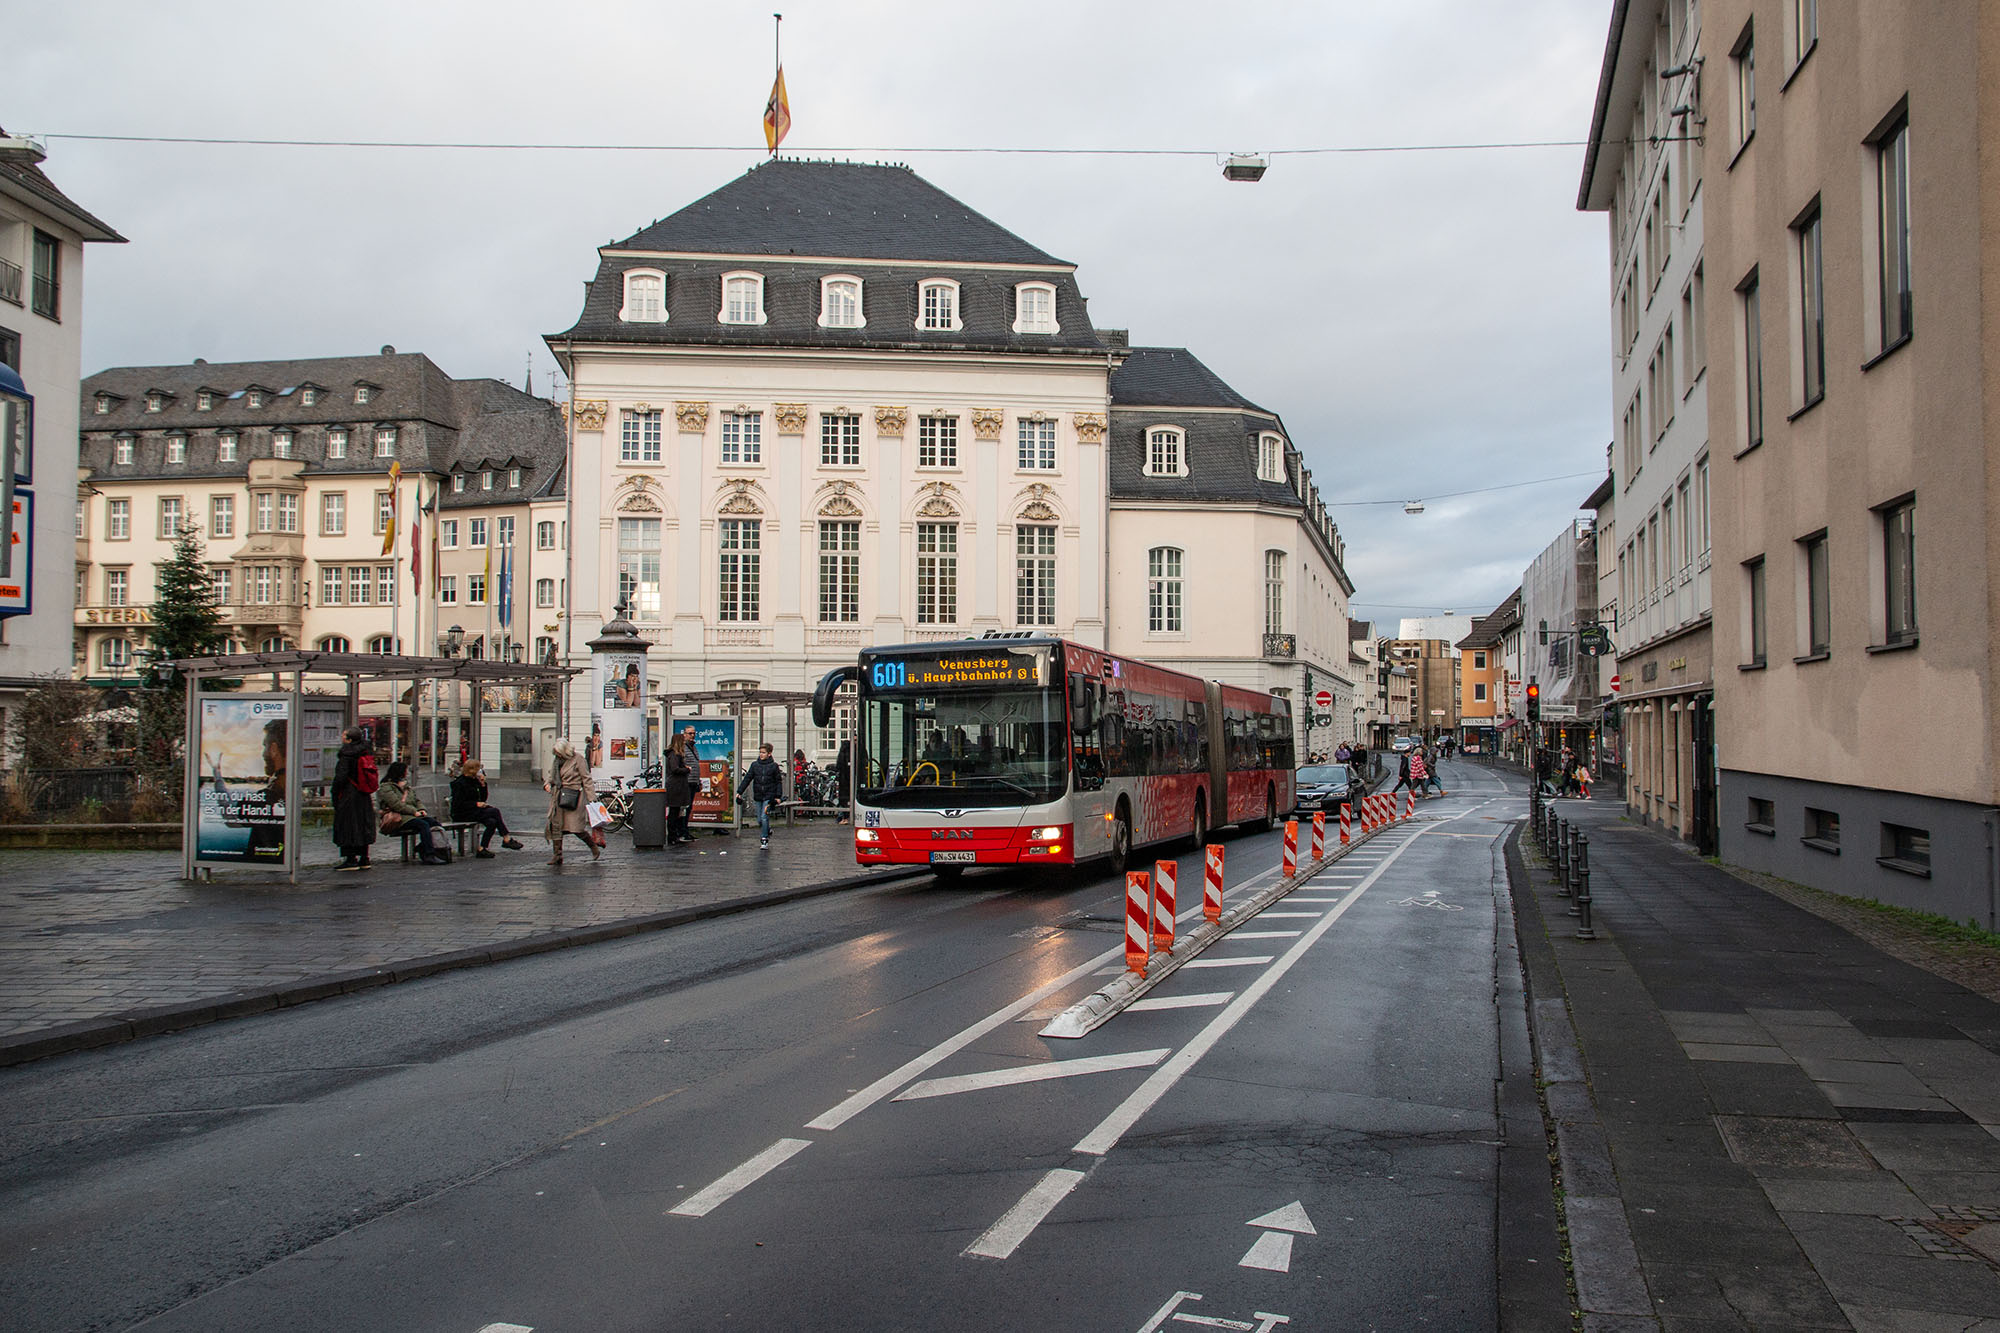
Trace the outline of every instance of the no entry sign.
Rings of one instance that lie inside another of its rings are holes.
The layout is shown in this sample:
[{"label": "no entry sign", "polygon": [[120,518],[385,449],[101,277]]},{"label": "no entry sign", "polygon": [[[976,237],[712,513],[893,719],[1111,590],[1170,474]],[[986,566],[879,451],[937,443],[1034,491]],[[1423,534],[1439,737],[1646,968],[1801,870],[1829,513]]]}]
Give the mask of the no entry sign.
[{"label": "no entry sign", "polygon": [[1333,697],[1330,691],[1320,690],[1314,696],[1313,701],[1316,707],[1322,710],[1330,708],[1333,703]]}]

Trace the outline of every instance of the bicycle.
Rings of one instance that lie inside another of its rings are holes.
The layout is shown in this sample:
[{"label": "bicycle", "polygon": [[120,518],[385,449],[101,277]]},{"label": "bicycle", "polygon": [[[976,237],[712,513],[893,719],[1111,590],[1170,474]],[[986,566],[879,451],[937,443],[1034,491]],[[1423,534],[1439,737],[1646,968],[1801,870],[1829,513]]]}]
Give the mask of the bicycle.
[{"label": "bicycle", "polygon": [[630,828],[632,817],[631,795],[637,788],[626,789],[622,776],[611,777],[609,790],[598,793],[596,799],[604,808],[611,821],[603,829],[623,831]]}]

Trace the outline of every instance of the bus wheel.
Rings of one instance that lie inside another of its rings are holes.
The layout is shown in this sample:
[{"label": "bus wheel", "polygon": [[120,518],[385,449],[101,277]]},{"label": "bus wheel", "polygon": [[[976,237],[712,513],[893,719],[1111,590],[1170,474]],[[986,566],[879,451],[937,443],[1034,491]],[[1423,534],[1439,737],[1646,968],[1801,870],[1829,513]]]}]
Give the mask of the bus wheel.
[{"label": "bus wheel", "polygon": [[1112,874],[1122,876],[1126,871],[1131,859],[1132,837],[1128,809],[1121,799],[1115,816],[1112,837],[1112,847],[1109,858]]},{"label": "bus wheel", "polygon": [[1209,833],[1208,814],[1204,795],[1198,794],[1195,803],[1192,832],[1193,847],[1198,851],[1202,850],[1207,842]]},{"label": "bus wheel", "polygon": [[1262,823],[1263,830],[1268,831],[1275,827],[1277,822],[1277,815],[1274,788],[1267,786],[1267,801]]}]

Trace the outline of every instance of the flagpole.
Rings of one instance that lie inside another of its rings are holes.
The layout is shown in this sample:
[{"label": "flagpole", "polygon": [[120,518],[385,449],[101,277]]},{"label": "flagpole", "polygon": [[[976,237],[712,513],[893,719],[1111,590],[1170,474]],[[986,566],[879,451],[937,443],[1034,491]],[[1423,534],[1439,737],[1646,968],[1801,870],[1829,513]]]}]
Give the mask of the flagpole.
[{"label": "flagpole", "polygon": [[[400,562],[396,552],[400,542],[400,477],[392,482],[391,521],[390,525],[392,574],[392,618],[389,648],[393,654],[400,651]],[[390,727],[392,740],[391,751],[392,763],[399,758],[400,712],[400,701],[396,696],[392,680],[389,704]]]}]

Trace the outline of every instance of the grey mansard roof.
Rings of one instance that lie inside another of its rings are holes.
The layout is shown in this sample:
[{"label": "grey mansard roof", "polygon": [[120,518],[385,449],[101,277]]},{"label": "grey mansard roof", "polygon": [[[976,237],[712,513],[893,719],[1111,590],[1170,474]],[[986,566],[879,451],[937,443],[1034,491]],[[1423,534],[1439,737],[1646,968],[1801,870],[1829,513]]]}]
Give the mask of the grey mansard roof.
[{"label": "grey mansard roof", "polygon": [[[1251,501],[1298,508],[1304,503],[1288,481],[1265,481],[1257,475],[1258,436],[1265,432],[1285,433],[1279,416],[1248,401],[1184,348],[1134,348],[1110,379],[1109,486],[1113,500]],[[1176,426],[1183,431],[1187,476],[1147,476],[1147,431],[1154,426]],[[1287,443],[1288,477],[1300,466],[1297,454]]]},{"label": "grey mansard roof", "polygon": [[[764,164],[669,217],[603,249],[576,324],[547,340],[562,362],[565,341],[673,346],[817,347],[1008,351],[1061,355],[1102,355],[1108,347],[1093,327],[1071,265],[1040,250],[902,167],[780,160]],[[720,322],[723,274],[745,270],[763,275],[765,324],[741,325]],[[861,279],[864,328],[820,327],[821,278],[842,272]],[[918,331],[918,283],[940,276],[960,283],[960,330]],[[636,268],[665,274],[665,322],[622,321],[625,273]],[[1056,289],[1056,334],[1015,334],[1016,283],[1046,282]]]}]

